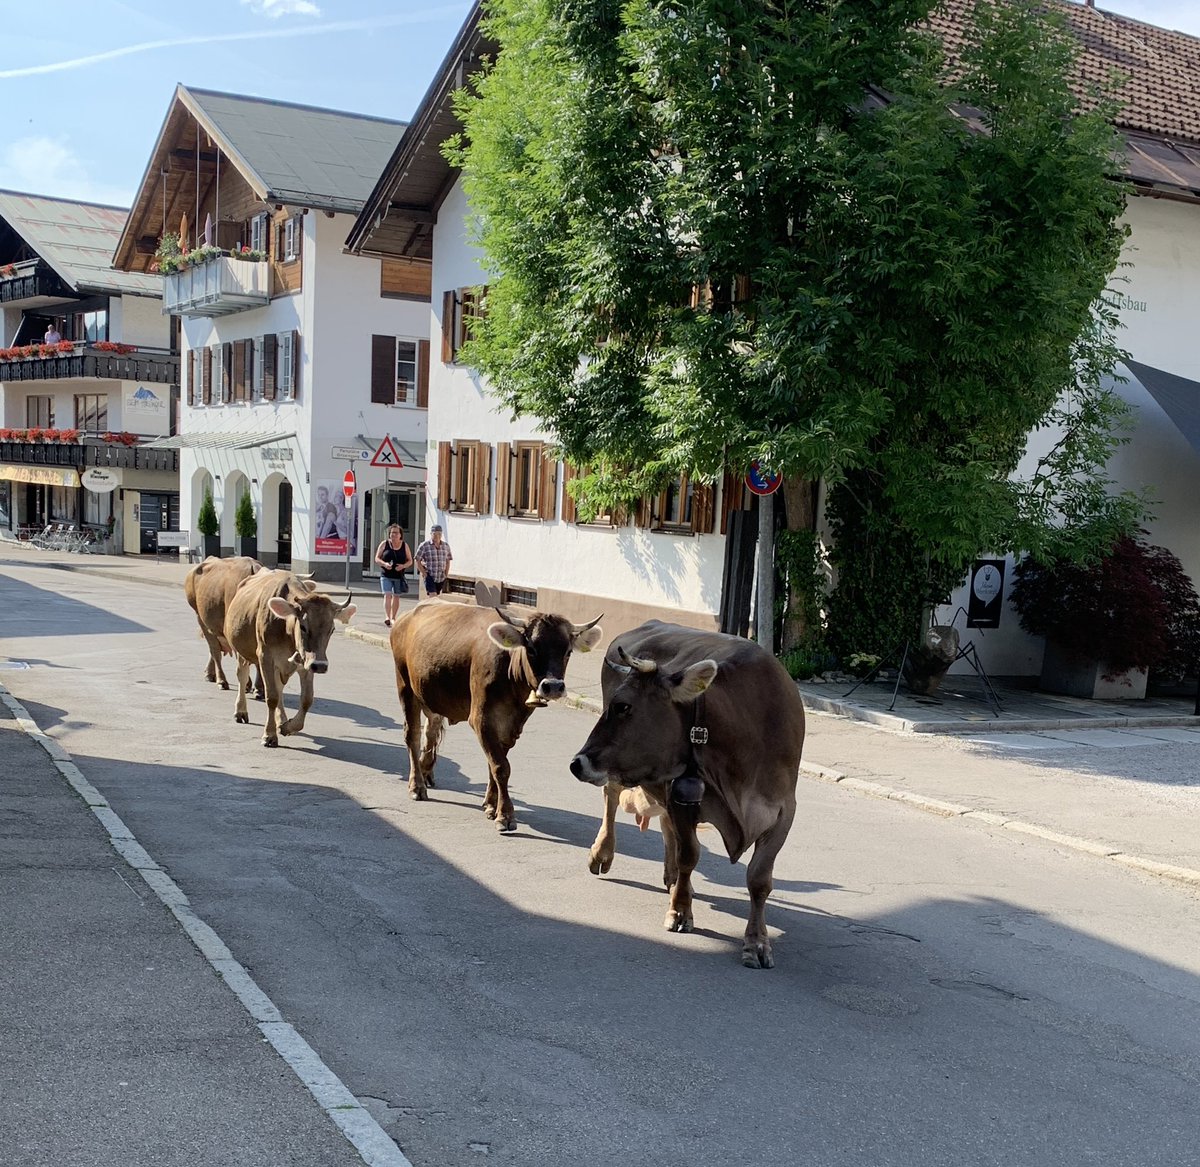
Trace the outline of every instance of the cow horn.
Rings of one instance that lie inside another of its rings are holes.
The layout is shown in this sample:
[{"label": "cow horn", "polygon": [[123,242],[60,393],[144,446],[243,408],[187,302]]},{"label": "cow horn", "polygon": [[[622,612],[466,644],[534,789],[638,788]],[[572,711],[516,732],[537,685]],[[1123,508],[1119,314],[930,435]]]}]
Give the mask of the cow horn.
[{"label": "cow horn", "polygon": [[656,672],[658,667],[657,662],[629,656],[622,647],[617,645],[617,654],[626,667],[641,674],[651,674]]},{"label": "cow horn", "polygon": [[524,632],[527,627],[527,622],[517,619],[508,615],[497,606],[495,610],[501,619],[519,631]]},{"label": "cow horn", "polygon": [[352,603],[352,592],[349,592],[346,601],[341,605],[336,607],[334,611],[340,612],[345,610]]},{"label": "cow horn", "polygon": [[315,576],[315,572],[311,573],[305,574],[294,573],[296,579],[303,581],[309,581],[313,580]]},{"label": "cow horn", "polygon": [[603,617],[602,613],[588,623],[580,625],[572,625],[572,635],[578,635],[596,626]]}]

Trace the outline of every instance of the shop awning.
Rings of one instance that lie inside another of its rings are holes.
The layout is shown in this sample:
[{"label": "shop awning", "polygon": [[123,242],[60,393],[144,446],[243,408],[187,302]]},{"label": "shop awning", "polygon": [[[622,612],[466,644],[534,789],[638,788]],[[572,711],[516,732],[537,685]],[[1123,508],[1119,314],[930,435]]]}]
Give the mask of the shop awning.
[{"label": "shop awning", "polygon": [[260,433],[253,434],[214,431],[210,432],[192,432],[159,438],[144,444],[143,448],[156,449],[250,449],[264,446],[280,444],[296,436],[294,432],[267,435]]},{"label": "shop awning", "polygon": [[72,467],[55,467],[40,465],[22,465],[0,464],[0,479],[36,484],[79,488],[80,484],[78,471]]},{"label": "shop awning", "polygon": [[1132,360],[1126,360],[1125,364],[1143,387],[1147,390],[1194,449],[1200,453],[1200,383]]}]

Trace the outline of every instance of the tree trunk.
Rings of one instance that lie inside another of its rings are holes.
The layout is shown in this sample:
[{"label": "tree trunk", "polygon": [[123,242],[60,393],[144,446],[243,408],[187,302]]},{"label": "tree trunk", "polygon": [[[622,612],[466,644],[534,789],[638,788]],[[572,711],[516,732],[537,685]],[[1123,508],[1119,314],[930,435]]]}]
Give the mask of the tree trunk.
[{"label": "tree trunk", "polygon": [[[785,477],[780,489],[784,502],[786,528],[790,531],[816,531],[816,519],[817,483],[802,476]],[[807,606],[797,588],[797,582],[802,587],[807,584],[807,579],[798,581],[789,579],[787,586],[787,606],[784,613],[781,650],[786,651],[799,645],[808,631],[806,616]]]}]

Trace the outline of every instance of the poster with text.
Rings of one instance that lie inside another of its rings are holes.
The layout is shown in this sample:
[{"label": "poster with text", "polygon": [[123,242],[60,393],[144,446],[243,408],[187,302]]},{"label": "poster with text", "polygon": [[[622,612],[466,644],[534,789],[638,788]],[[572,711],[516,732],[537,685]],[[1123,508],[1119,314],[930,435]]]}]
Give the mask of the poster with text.
[{"label": "poster with text", "polygon": [[316,485],[313,498],[313,528],[314,552],[316,556],[333,556],[346,558],[348,539],[352,558],[357,553],[358,494],[354,496],[350,507],[346,507],[340,480],[319,480]]}]

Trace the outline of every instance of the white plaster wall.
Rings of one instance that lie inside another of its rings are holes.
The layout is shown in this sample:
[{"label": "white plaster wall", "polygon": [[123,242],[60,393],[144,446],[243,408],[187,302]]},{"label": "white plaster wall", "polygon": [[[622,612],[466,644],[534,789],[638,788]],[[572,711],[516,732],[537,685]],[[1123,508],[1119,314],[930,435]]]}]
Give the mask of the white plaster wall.
[{"label": "white plaster wall", "polygon": [[[686,611],[715,613],[719,609],[724,541],[721,535],[686,536],[640,530],[630,525],[617,530],[577,526],[557,520],[546,522],[437,512],[436,441],[474,438],[491,443],[549,437],[532,417],[513,418],[488,394],[474,370],[442,364],[440,357],[442,299],[444,290],[488,282],[477,249],[468,242],[466,229],[467,201],[459,182],[441,208],[434,236],[431,361],[429,481],[428,504],[429,522],[441,521],[454,553],[454,571],[458,574],[499,580],[519,586],[546,587],[657,606],[674,606]],[[561,514],[561,472],[558,488]]]},{"label": "white plaster wall", "polygon": [[116,342],[165,349],[169,347],[169,317],[163,315],[161,297],[112,296],[109,302],[109,339]]},{"label": "white plaster wall", "polygon": [[[1194,343],[1196,314],[1200,304],[1200,207],[1172,200],[1132,197],[1124,217],[1131,229],[1120,268],[1111,286],[1121,302],[1119,343],[1136,361],[1200,382],[1200,351]],[[1108,473],[1119,489],[1148,490],[1156,503],[1154,518],[1147,524],[1148,540],[1173,550],[1195,582],[1200,584],[1200,525],[1196,520],[1200,483],[1200,457],[1141,384],[1131,378],[1125,383],[1111,382],[1132,407],[1136,429],[1109,462]],[[1040,671],[1044,643],[1020,630],[1016,611],[1008,604],[1014,564],[1010,556],[1005,573],[1005,610],[999,630],[964,630],[961,615],[958,624],[961,634],[975,639],[988,670],[999,675],[1033,675]],[[1034,434],[1017,474],[1026,474],[1059,434],[1047,431]],[[957,605],[967,605],[965,584],[938,615],[947,621]]]}]

